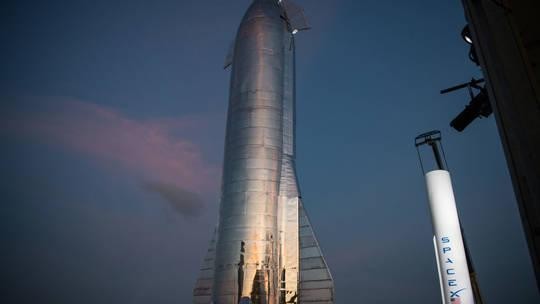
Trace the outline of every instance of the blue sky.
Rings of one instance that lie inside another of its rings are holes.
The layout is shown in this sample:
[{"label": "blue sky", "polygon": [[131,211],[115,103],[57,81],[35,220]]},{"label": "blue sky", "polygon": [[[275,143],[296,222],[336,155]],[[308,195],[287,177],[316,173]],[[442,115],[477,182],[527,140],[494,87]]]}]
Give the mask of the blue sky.
[{"label": "blue sky", "polygon": [[[4,1],[1,5],[0,93],[1,183],[0,239],[6,245],[3,251],[3,296],[17,303],[190,303],[193,284],[217,218],[219,186],[230,70],[222,70],[224,58],[249,1]],[[466,91],[440,96],[439,90],[482,75],[467,58],[468,49],[459,34],[465,22],[460,1],[411,1],[395,3],[380,1],[297,1],[305,10],[313,29],[297,35],[297,164],[303,199],[334,276],[338,303],[395,303],[404,299],[430,303],[438,302],[440,295],[431,238],[431,226],[424,185],[412,139],[419,133],[440,128],[453,181],[458,206],[485,300],[489,303],[536,303],[540,300],[535,284],[509,175],[493,117],[473,122],[463,134],[447,126],[468,101]]]}]

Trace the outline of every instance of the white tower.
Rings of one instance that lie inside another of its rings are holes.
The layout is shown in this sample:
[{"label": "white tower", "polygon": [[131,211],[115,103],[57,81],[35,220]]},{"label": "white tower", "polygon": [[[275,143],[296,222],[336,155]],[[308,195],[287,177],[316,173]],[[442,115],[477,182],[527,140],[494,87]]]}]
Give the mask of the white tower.
[{"label": "white tower", "polygon": [[[470,279],[466,252],[457,211],[450,175],[447,169],[441,144],[441,135],[439,131],[432,131],[419,135],[415,140],[415,145],[419,151],[420,163],[425,176],[434,234],[433,240],[440,282],[442,300],[442,304],[475,304],[474,295]],[[429,164],[423,163],[419,147],[430,147],[434,158]],[[433,169],[424,170],[426,165]]]}]

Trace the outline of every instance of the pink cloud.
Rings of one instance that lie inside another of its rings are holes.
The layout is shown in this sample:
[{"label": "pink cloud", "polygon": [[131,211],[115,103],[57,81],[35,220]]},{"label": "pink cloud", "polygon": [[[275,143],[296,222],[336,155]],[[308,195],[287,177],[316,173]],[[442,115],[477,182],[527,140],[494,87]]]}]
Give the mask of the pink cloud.
[{"label": "pink cloud", "polygon": [[[200,147],[192,141],[179,135],[204,126],[202,121],[192,118],[135,119],[127,116],[111,108],[91,103],[74,100],[65,100],[60,102],[56,101],[54,107],[39,111],[21,112],[11,113],[2,119],[2,128],[13,134],[60,146],[114,166],[120,167],[136,175],[146,183],[165,185],[161,186],[143,187],[159,193],[167,201],[173,188],[180,189],[179,193],[189,192],[199,194],[216,191],[220,175],[218,168],[204,159]],[[167,189],[166,193],[160,193],[159,189]]]}]

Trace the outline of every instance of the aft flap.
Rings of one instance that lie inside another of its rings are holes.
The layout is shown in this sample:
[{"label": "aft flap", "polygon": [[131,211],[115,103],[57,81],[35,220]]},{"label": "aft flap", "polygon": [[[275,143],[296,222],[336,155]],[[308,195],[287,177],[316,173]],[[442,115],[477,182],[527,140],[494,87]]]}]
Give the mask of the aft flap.
[{"label": "aft flap", "polygon": [[290,0],[279,1],[285,11],[285,12],[290,29],[291,33],[295,34],[300,31],[307,30],[311,28],[305,15],[303,8],[296,4]]},{"label": "aft flap", "polygon": [[217,228],[215,230],[206,255],[201,266],[199,276],[195,285],[193,292],[193,304],[212,304],[212,292],[214,273],[214,263],[216,255],[216,246]]},{"label": "aft flap", "polygon": [[302,202],[300,200],[299,209],[300,260],[300,276],[299,303],[330,304],[334,303],[334,288],[333,279],[318,243],[307,215],[304,209]]},{"label": "aft flap", "polygon": [[229,49],[225,58],[224,65],[224,69],[228,68],[232,64],[234,56],[234,47],[235,43],[234,41],[230,43]]}]

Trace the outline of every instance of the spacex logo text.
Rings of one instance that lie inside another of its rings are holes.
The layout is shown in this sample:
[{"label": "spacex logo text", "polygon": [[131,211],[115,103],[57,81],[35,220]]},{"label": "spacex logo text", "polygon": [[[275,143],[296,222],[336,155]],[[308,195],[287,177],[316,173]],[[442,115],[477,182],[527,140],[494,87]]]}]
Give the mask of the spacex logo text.
[{"label": "spacex logo text", "polygon": [[442,246],[441,247],[442,253],[445,258],[444,261],[444,270],[446,282],[445,282],[448,286],[451,300],[455,298],[459,298],[461,296],[458,294],[466,288],[458,289],[459,284],[454,266],[454,260],[452,252],[452,245],[451,241],[449,237],[441,237]]}]

